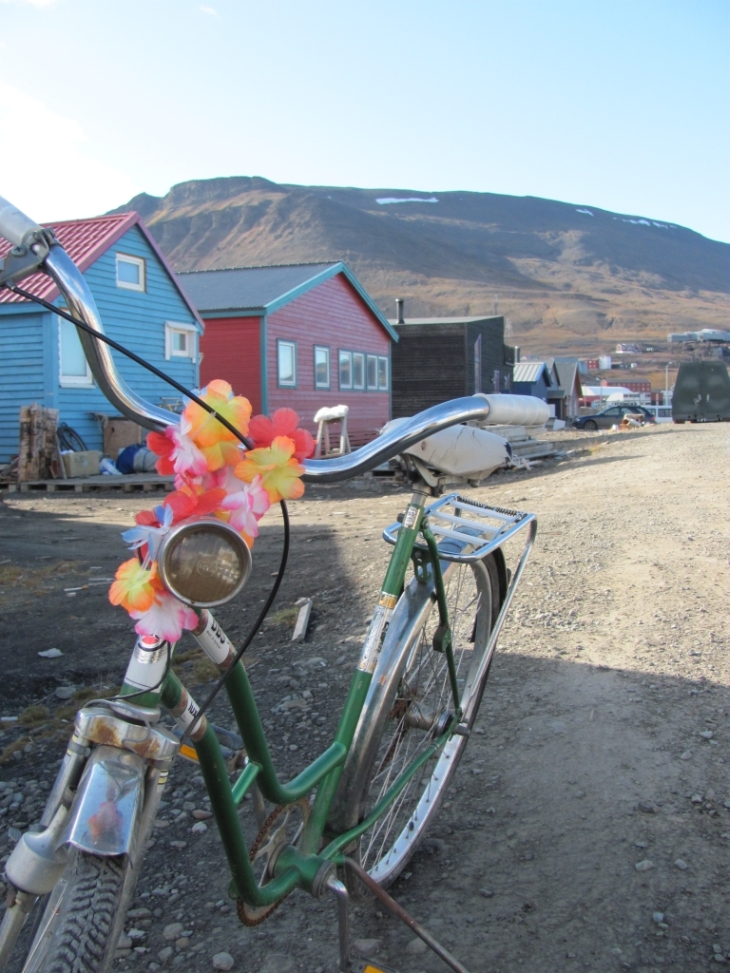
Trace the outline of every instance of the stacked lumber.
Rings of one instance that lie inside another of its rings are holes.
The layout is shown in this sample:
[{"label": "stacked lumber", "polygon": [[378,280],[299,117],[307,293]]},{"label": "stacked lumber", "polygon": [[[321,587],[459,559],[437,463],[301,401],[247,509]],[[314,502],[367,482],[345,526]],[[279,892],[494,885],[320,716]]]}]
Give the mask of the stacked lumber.
[{"label": "stacked lumber", "polygon": [[45,408],[35,403],[29,406],[20,406],[20,427],[19,450],[17,476],[18,482],[36,481],[62,476],[57,442],[58,410]]}]

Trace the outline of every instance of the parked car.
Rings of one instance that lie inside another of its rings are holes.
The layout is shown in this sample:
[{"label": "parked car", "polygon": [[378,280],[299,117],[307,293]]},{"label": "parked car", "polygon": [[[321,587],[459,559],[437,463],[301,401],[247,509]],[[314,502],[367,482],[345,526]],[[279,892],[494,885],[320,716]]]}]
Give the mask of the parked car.
[{"label": "parked car", "polygon": [[574,428],[589,430],[607,429],[615,425],[619,425],[626,414],[633,415],[641,415],[643,423],[655,423],[655,416],[646,408],[641,406],[628,404],[622,404],[609,407],[598,413],[579,417],[574,420]]}]

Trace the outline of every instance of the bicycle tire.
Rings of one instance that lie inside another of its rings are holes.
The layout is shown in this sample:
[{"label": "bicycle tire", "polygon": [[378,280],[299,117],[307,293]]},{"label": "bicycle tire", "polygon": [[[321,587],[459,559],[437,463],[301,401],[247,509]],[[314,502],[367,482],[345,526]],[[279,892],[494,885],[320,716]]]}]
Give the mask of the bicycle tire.
[{"label": "bicycle tire", "polygon": [[60,444],[66,449],[73,451],[87,451],[87,445],[81,436],[72,428],[65,423],[61,423],[57,429],[57,434]]},{"label": "bicycle tire", "polygon": [[[432,649],[433,634],[440,618],[433,593],[410,632],[395,649],[399,674],[393,681],[391,689],[379,698],[377,706],[366,706],[353,745],[350,773],[346,766],[341,794],[346,796],[336,803],[331,823],[334,831],[347,831],[368,815],[399,773],[432,741],[432,731],[418,725],[422,717],[425,724],[436,722],[451,706],[451,694],[446,656]],[[357,849],[351,849],[367,872],[384,888],[399,876],[424,836],[464,752],[468,737],[454,734],[436,757],[427,761],[373,827],[360,838]],[[472,564],[450,564],[445,573],[445,587],[463,710],[470,704],[469,727],[473,726],[486,683],[489,664],[478,683],[473,681],[503,600],[500,573],[494,555]],[[344,876],[352,892],[361,893],[361,885],[347,869]],[[411,598],[418,583],[414,580],[409,587]]]},{"label": "bicycle tire", "polygon": [[128,856],[107,858],[97,857],[81,851],[74,851],[56,889],[48,897],[38,931],[27,955],[21,973],[107,973],[115,959],[117,945],[126,915],[126,909],[136,881],[136,870]]}]

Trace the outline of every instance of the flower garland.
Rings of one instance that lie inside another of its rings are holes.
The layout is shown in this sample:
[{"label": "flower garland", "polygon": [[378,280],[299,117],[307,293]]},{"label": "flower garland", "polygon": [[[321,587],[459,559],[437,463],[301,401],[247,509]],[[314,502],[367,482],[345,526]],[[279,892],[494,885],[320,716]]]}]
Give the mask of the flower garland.
[{"label": "flower garland", "polygon": [[258,416],[251,419],[251,405],[245,397],[234,396],[230,384],[216,379],[199,396],[220,415],[253,441],[255,447],[247,452],[233,433],[197,403],[191,402],[184,408],[179,425],[169,425],[163,433],[151,432],[146,439],[149,449],[159,457],[155,467],[161,475],[175,474],[175,490],[158,506],[135,515],[137,526],[121,534],[136,555],[119,566],[108,596],[112,604],[124,607],[136,622],[135,632],[177,642],[184,629],[192,629],[199,623],[196,613],[169,593],[158,576],[156,556],[162,539],[172,526],[211,516],[226,522],[239,532],[250,548],[258,534],[258,522],[271,505],[281,500],[299,498],[304,492],[301,461],[314,453],[314,441],[308,432],[298,427],[299,418],[292,409],[277,410],[272,417]]}]

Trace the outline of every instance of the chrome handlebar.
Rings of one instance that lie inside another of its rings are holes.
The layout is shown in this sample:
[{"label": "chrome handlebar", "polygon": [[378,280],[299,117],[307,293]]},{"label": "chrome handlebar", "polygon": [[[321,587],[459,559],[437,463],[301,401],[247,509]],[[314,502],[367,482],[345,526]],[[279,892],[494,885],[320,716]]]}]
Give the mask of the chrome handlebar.
[{"label": "chrome handlebar", "polygon": [[[325,460],[304,460],[304,480],[313,483],[332,483],[342,481],[372,469],[425,438],[458,423],[484,420],[491,410],[486,396],[467,396],[437,405],[401,423],[366,445],[347,455]],[[175,421],[173,414],[144,400],[131,390],[119,374],[108,346],[84,330],[77,329],[89,366],[99,387],[111,404],[124,415],[146,428],[158,430]],[[54,281],[67,302],[69,311],[94,331],[103,334],[104,330],[96,304],[83,276],[62,247],[54,245],[45,260],[42,268]],[[41,227],[0,196],[0,234],[17,246],[21,244],[28,233],[38,231]]]}]

